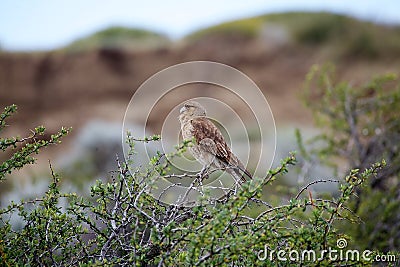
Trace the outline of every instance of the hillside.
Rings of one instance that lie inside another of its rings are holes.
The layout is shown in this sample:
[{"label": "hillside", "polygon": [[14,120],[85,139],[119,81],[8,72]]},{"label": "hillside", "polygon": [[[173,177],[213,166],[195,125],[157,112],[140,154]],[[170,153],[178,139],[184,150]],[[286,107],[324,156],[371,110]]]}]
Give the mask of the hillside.
[{"label": "hillside", "polygon": [[146,30],[133,28],[114,26],[97,32],[89,36],[77,40],[62,49],[66,51],[87,51],[104,48],[115,49],[135,50],[146,49],[153,49],[165,46],[170,42],[168,38],[161,34]]},{"label": "hillside", "polygon": [[288,13],[265,15],[251,18],[228,22],[195,32],[189,35],[186,39],[190,42],[194,42],[216,36],[220,38],[229,38],[229,36],[240,36],[244,39],[260,38],[269,39],[301,46],[318,46],[319,49],[329,49],[334,53],[330,56],[357,57],[363,57],[374,58],[384,56],[400,55],[400,26],[377,25],[370,22],[361,21],[347,16],[337,14],[325,13],[306,13],[296,12],[294,13]]}]

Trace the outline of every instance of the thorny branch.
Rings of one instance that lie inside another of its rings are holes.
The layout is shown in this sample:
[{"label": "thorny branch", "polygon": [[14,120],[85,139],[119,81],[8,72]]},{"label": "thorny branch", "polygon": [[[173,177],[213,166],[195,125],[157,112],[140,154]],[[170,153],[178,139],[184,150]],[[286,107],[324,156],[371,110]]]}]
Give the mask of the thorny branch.
[{"label": "thorny branch", "polygon": [[[334,220],[342,218],[342,211],[349,211],[342,202],[319,199],[300,199],[301,194],[310,187],[318,183],[337,182],[336,180],[319,180],[308,184],[287,204],[275,206],[262,199],[260,194],[263,186],[268,185],[280,175],[286,172],[289,165],[295,164],[295,157],[291,156],[284,160],[278,168],[271,170],[264,178],[256,178],[240,186],[234,182],[230,187],[221,183],[207,187],[223,191],[222,195],[210,198],[202,182],[213,173],[224,169],[209,169],[202,178],[197,174],[171,174],[166,172],[170,163],[164,153],[159,155],[148,169],[130,169],[129,161],[123,162],[117,157],[118,170],[112,173],[111,182],[98,182],[91,189],[93,199],[89,201],[71,195],[70,199],[72,204],[68,211],[73,218],[81,222],[86,230],[82,236],[74,236],[75,244],[87,244],[74,259],[74,262],[83,257],[104,263],[113,261],[121,266],[146,266],[151,263],[160,266],[167,265],[171,258],[186,252],[190,242],[201,242],[195,245],[198,249],[197,256],[188,258],[191,266],[204,265],[218,255],[233,256],[240,248],[234,246],[241,239],[241,235],[254,236],[254,243],[258,236],[278,235],[282,231],[294,231],[312,223],[305,219],[301,219],[292,215],[296,210],[309,208],[322,210],[329,214],[333,208],[334,213],[330,218],[322,219],[328,225]],[[154,188],[157,181],[170,178],[187,179],[191,182],[176,204],[165,204],[161,202],[168,192],[181,184],[172,184],[162,189],[157,198],[153,198],[149,193]],[[56,246],[40,257],[48,256],[50,264],[57,265],[56,255],[60,247]],[[52,221],[51,217],[45,224],[45,241],[49,240]],[[188,195],[195,191],[203,201],[190,203]],[[210,247],[202,243],[203,237],[214,231]],[[255,216],[251,216],[246,212],[251,205],[255,205],[259,213]],[[284,248],[288,245],[284,239],[276,246]],[[52,169],[55,187],[58,181]],[[20,208],[15,205],[4,212]],[[45,201],[37,198],[32,204]]]},{"label": "thorny branch", "polygon": [[[270,204],[260,199],[256,190],[240,196],[243,191],[237,191],[225,186],[213,186],[212,188],[224,190],[224,195],[202,207],[202,213],[197,213],[193,210],[193,206],[188,206],[182,201],[175,205],[167,205],[160,203],[161,196],[177,184],[172,184],[164,189],[155,201],[158,205],[151,208],[142,206],[143,200],[148,198],[149,183],[143,179],[137,181],[132,184],[132,180],[128,180],[128,167],[117,160],[119,175],[114,178],[115,182],[112,204],[110,208],[112,220],[104,226],[109,228],[109,234],[98,258],[104,260],[114,256],[115,251],[109,250],[115,244],[120,244],[119,249],[122,254],[132,252],[145,261],[141,263],[150,262],[159,257],[159,264],[163,263],[173,250],[183,245],[191,233],[200,231],[209,227],[214,223],[211,219],[219,205],[228,205],[237,210],[231,214],[227,223],[223,228],[222,233],[233,227],[240,228],[258,224],[263,221],[274,221],[278,224],[284,225],[288,222],[296,228],[305,223],[297,219],[278,215],[284,210],[289,210],[293,208],[292,204],[274,207]],[[198,174],[167,174],[163,178],[193,179],[182,199],[184,200],[191,191],[197,191],[204,197],[202,181],[203,177],[199,177]],[[293,163],[294,157],[277,169],[270,171],[270,173],[260,181],[261,186],[269,183],[285,170],[287,166]],[[213,252],[204,250],[194,265],[200,265],[216,253],[229,249],[228,245],[213,248]],[[257,217],[253,218],[240,213],[251,202],[257,204],[259,208],[264,209]],[[303,192],[312,185],[324,182],[339,182],[335,180],[319,180],[306,185],[294,198],[298,199]],[[186,224],[187,220],[198,220],[200,215],[202,223],[196,227]],[[137,245],[126,245],[126,239],[133,238],[138,241]],[[313,206],[313,201],[328,203],[320,199],[314,199],[304,203],[305,206]],[[180,234],[179,238],[170,241],[169,234]],[[207,177],[218,169],[208,170],[203,176]],[[251,232],[255,235],[261,227],[255,227]],[[235,201],[241,201],[241,205],[235,208]],[[162,165],[161,161],[157,161],[155,165]],[[151,175],[146,176],[151,180]]]}]

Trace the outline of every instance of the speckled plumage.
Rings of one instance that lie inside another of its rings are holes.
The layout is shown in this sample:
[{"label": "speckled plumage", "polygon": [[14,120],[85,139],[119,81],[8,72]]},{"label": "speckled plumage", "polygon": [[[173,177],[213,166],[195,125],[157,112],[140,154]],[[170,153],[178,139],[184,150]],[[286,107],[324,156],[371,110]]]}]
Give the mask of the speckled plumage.
[{"label": "speckled plumage", "polygon": [[246,180],[243,173],[248,177],[252,178],[251,174],[246,169],[239,159],[234,155],[229,147],[226,143],[222,134],[212,121],[207,118],[205,110],[198,102],[192,101],[187,101],[181,109],[179,118],[181,125],[182,135],[185,140],[190,140],[194,137],[195,143],[192,147],[189,147],[189,150],[199,163],[201,163],[205,168],[209,166],[220,169],[225,169],[230,175],[234,177],[236,181],[245,182]]}]

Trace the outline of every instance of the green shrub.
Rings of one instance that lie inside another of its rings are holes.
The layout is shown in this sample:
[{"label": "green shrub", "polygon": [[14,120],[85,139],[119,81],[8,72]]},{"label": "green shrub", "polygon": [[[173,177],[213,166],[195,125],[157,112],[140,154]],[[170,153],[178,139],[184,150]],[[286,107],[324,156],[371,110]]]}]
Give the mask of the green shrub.
[{"label": "green shrub", "polygon": [[[5,176],[14,170],[19,169],[28,164],[34,163],[35,161],[34,155],[39,153],[40,149],[50,145],[60,143],[60,139],[68,133],[69,129],[62,128],[58,133],[51,135],[47,140],[44,136],[46,127],[40,126],[32,130],[29,136],[22,138],[18,136],[8,138],[0,137],[0,150],[4,153],[11,152],[11,156],[0,164],[0,180],[4,179]],[[17,105],[12,105],[6,107],[0,116],[0,133],[4,130],[7,125],[5,121],[17,111]]]},{"label": "green shrub", "polygon": [[[50,166],[53,179],[46,193],[34,199],[11,204],[0,210],[0,265],[5,266],[69,266],[73,265],[88,266],[146,266],[150,265],[167,266],[287,266],[302,264],[309,266],[330,266],[334,264],[370,265],[368,261],[346,261],[329,258],[327,254],[317,260],[306,260],[302,263],[298,260],[281,261],[275,252],[281,250],[288,254],[291,250],[302,251],[314,250],[319,255],[325,250],[336,247],[338,238],[347,237],[347,233],[340,232],[333,223],[341,219],[357,220],[348,208],[347,203],[356,190],[370,177],[376,175],[383,165],[378,163],[362,171],[352,169],[340,185],[340,195],[334,199],[315,198],[306,192],[312,184],[307,185],[287,202],[274,207],[262,198],[262,189],[287,172],[296,159],[292,154],[282,161],[279,167],[270,171],[263,177],[247,182],[236,191],[232,190],[216,200],[209,198],[206,190],[196,206],[163,204],[149,194],[158,179],[174,176],[170,171],[170,162],[163,159],[181,156],[191,142],[185,142],[169,155],[158,153],[145,168],[131,169],[136,139],[129,137],[128,144],[131,150],[125,163],[118,160],[117,169],[107,182],[97,181],[91,188],[91,197],[80,196],[75,193],[61,193],[60,179]],[[189,190],[202,190],[196,175],[187,174],[186,178],[194,180]],[[11,224],[12,215],[21,218],[24,223],[19,228]],[[249,217],[250,209],[256,205],[259,209],[258,214]],[[146,142],[159,140],[158,135],[141,140]]]},{"label": "green shrub", "polygon": [[[347,33],[346,26],[352,21],[348,18],[343,16],[328,14],[323,15],[325,16],[320,15],[319,18],[311,19],[308,23],[304,23],[303,27],[296,32],[296,39],[301,43],[316,45],[320,45],[325,43],[331,41],[339,36]],[[307,21],[307,19],[304,20]]]},{"label": "green shrub", "polygon": [[370,178],[363,187],[357,189],[357,198],[350,200],[350,206],[357,216],[364,222],[360,225],[341,224],[341,229],[347,229],[357,245],[361,249],[372,249],[384,252],[395,251],[400,251],[400,181],[399,177],[400,173],[400,85],[396,76],[392,74],[377,77],[363,86],[353,86],[346,82],[339,82],[334,79],[334,66],[326,65],[321,67],[315,66],[309,74],[307,80],[305,98],[307,106],[311,108],[317,123],[323,133],[315,137],[313,141],[318,143],[310,153],[317,156],[322,163],[335,167],[338,171],[344,171],[352,169],[364,169],[374,162],[385,160],[388,164],[377,175]]}]

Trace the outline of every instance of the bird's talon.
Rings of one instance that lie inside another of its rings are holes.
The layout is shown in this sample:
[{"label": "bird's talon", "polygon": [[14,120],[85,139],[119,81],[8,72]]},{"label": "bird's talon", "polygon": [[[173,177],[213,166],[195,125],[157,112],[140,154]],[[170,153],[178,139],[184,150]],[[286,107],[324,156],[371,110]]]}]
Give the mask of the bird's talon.
[{"label": "bird's talon", "polygon": [[207,174],[204,172],[199,172],[197,175],[198,178],[204,180],[202,179],[207,179],[209,177],[208,174]]}]

